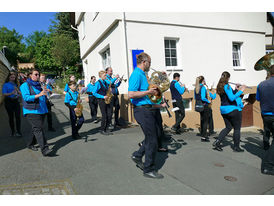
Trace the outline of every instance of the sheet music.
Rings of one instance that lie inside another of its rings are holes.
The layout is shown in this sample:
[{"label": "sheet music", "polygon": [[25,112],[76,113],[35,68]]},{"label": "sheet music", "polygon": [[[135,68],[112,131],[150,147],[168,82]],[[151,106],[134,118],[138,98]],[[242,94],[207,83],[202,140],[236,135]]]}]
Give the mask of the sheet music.
[{"label": "sheet music", "polygon": [[247,95],[246,93],[243,97],[243,99],[248,99],[249,97],[249,92]]}]

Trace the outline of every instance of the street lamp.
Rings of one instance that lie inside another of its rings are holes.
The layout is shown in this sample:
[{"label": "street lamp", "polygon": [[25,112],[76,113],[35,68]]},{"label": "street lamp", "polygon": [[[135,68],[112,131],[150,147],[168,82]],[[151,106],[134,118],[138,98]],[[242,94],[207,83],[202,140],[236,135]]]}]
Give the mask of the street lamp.
[{"label": "street lamp", "polygon": [[7,48],[7,46],[3,46],[2,48],[2,52],[4,55],[5,57],[5,48]]}]

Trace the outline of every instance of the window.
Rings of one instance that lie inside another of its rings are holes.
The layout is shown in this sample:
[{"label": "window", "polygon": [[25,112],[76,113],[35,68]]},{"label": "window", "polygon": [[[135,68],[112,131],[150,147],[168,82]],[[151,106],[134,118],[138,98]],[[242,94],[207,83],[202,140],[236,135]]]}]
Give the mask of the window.
[{"label": "window", "polygon": [[238,67],[238,68],[242,66],[241,61],[241,49],[242,43],[233,43],[232,53],[233,55],[233,67]]},{"label": "window", "polygon": [[165,65],[168,66],[177,66],[177,55],[176,46],[177,42],[176,40],[166,39],[164,40],[165,48]]},{"label": "window", "polygon": [[102,52],[101,56],[102,54],[102,59],[103,69],[107,69],[106,68],[111,66],[111,59],[110,52],[110,48],[108,48],[103,52]]},{"label": "window", "polygon": [[86,38],[85,37],[85,15],[82,16],[81,25],[82,35],[82,39]]},{"label": "window", "polygon": [[191,111],[192,107],[191,109],[192,98],[186,98],[188,99],[183,99],[183,103],[186,111]]}]

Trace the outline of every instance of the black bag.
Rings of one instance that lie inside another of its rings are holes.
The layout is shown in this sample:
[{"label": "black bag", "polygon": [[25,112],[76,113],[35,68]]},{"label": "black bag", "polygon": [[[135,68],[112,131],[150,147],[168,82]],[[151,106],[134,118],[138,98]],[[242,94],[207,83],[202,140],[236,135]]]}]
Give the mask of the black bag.
[{"label": "black bag", "polygon": [[201,100],[196,100],[195,105],[195,111],[198,112],[202,112],[204,109],[204,105]]}]

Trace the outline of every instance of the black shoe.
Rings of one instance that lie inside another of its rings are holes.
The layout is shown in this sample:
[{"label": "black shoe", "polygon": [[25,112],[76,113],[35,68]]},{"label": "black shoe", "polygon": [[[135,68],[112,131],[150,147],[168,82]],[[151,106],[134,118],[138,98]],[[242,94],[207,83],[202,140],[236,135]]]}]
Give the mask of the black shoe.
[{"label": "black shoe", "polygon": [[49,130],[47,131],[55,132],[56,130],[52,127],[47,129]]},{"label": "black shoe", "polygon": [[142,146],[142,142],[138,143],[138,146],[141,147]]},{"label": "black shoe", "polygon": [[217,132],[213,131],[208,134],[213,135],[217,134]]},{"label": "black shoe", "polygon": [[49,156],[49,154],[54,150],[50,149],[46,148],[48,149],[46,149],[42,152],[43,156]]},{"label": "black shoe", "polygon": [[179,130],[177,128],[173,127],[171,127],[171,129],[173,132],[177,132]]},{"label": "black shoe", "polygon": [[268,150],[270,147],[270,146],[269,142],[265,141],[263,141],[263,146],[264,150]]},{"label": "black shoe", "polygon": [[103,135],[113,135],[113,133],[109,131],[101,131],[100,133]]},{"label": "black shoe", "polygon": [[157,179],[161,179],[165,177],[163,175],[156,172],[157,171],[153,171],[151,172],[145,173],[143,174],[144,176],[145,177]]},{"label": "black shoe", "polygon": [[109,124],[108,128],[109,130],[113,130],[114,129],[114,125],[110,124]]},{"label": "black shoe", "polygon": [[236,152],[244,152],[243,148],[242,150],[239,146],[237,147],[233,147],[233,151]]},{"label": "black shoe", "polygon": [[78,132],[76,135],[76,136],[78,139],[82,138]]},{"label": "black shoe", "polygon": [[270,170],[271,169],[266,169],[266,168],[262,170],[262,173],[268,175],[274,175],[274,169]]},{"label": "black shoe", "polygon": [[133,155],[132,154],[131,158],[136,164],[136,166],[142,170],[144,169],[144,165],[142,161],[142,158],[139,158]]},{"label": "black shoe", "polygon": [[100,122],[99,121],[99,119],[97,119],[93,122],[96,123]]},{"label": "black shoe", "polygon": [[17,137],[22,137],[22,134],[20,132],[16,132],[15,135]]},{"label": "black shoe", "polygon": [[38,151],[38,147],[37,149],[34,145],[30,145],[32,146],[28,146],[27,148],[34,151]]},{"label": "black shoe", "polygon": [[196,136],[201,136],[201,133],[197,133]]},{"label": "black shoe", "polygon": [[16,133],[12,132],[10,134],[11,137],[15,136],[15,134]]},{"label": "black shoe", "polygon": [[202,137],[201,140],[203,142],[210,142],[209,138],[207,137]]},{"label": "black shoe", "polygon": [[72,137],[72,139],[76,140],[80,139],[81,136],[78,134],[73,134]]},{"label": "black shoe", "polygon": [[218,140],[214,141],[213,146],[215,148],[212,148],[218,151],[223,151],[222,146],[221,148],[220,142],[221,141]]}]

